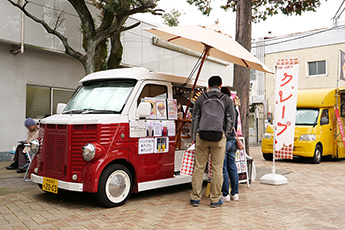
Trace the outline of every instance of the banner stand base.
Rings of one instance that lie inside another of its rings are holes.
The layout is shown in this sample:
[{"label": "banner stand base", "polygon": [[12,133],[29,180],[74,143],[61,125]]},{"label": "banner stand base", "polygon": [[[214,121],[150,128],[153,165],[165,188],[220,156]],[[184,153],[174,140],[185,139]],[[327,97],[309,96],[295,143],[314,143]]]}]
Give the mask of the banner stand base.
[{"label": "banner stand base", "polygon": [[260,182],[263,184],[276,185],[282,185],[287,184],[287,178],[280,174],[270,173],[272,174],[267,174],[263,176],[260,178]]}]

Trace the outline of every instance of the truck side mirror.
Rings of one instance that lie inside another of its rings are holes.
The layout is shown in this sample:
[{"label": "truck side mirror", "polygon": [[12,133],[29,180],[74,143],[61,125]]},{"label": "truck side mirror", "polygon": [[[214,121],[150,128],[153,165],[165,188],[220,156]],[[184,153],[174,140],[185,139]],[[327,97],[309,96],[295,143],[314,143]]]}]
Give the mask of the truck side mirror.
[{"label": "truck side mirror", "polygon": [[151,103],[145,102],[141,102],[138,107],[136,112],[136,116],[138,116],[140,118],[145,118],[151,115]]},{"label": "truck side mirror", "polygon": [[56,110],[56,114],[61,114],[66,107],[68,105],[64,103],[58,103],[57,106]]}]

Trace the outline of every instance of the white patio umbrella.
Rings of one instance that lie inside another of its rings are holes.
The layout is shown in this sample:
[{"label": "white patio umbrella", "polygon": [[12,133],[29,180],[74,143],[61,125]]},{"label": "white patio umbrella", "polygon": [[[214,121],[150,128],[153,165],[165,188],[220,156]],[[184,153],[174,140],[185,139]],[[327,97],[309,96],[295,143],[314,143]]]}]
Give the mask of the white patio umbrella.
[{"label": "white patio umbrella", "polygon": [[241,45],[230,36],[223,32],[221,28],[216,24],[212,25],[204,26],[197,25],[193,26],[159,27],[157,28],[143,29],[146,31],[164,40],[201,53],[205,51],[204,56],[210,56],[216,58],[252,69],[269,73],[273,73],[273,72]]},{"label": "white patio umbrella", "polygon": [[[239,65],[252,69],[269,73],[273,73],[273,71],[268,68],[253,55],[230,36],[225,33],[217,24],[204,26],[197,25],[193,26],[162,27],[145,29],[144,30],[164,40],[175,44],[195,51],[203,54],[201,62],[193,85],[192,92],[193,93],[206,57],[209,56]],[[190,100],[189,100],[186,111],[188,111],[190,104]],[[178,137],[180,133],[176,136]]]}]

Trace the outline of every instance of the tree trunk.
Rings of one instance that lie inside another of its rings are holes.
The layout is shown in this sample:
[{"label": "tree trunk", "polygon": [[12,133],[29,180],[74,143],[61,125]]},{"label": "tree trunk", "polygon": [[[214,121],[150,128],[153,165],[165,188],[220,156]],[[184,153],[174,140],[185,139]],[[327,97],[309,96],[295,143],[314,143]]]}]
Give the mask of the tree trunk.
[{"label": "tree trunk", "polygon": [[[241,102],[240,111],[243,133],[245,140],[246,149],[249,154],[249,100],[250,70],[247,68],[238,65],[234,65],[234,88],[237,92],[239,98]],[[239,0],[238,2],[236,14],[236,41],[240,43],[243,47],[250,51],[251,51],[251,29],[252,9],[251,0]]]},{"label": "tree trunk", "polygon": [[108,69],[114,69],[119,67],[121,63],[122,59],[123,49],[123,45],[122,47],[120,32],[116,32],[111,38],[111,47],[110,54],[108,60]]},{"label": "tree trunk", "polygon": [[104,41],[100,43],[95,47],[95,44],[91,41],[89,41],[89,42],[86,47],[87,47],[86,51],[85,60],[81,61],[84,67],[85,73],[87,75],[91,73],[107,69],[106,63],[107,53],[107,49],[106,40],[104,40]]}]

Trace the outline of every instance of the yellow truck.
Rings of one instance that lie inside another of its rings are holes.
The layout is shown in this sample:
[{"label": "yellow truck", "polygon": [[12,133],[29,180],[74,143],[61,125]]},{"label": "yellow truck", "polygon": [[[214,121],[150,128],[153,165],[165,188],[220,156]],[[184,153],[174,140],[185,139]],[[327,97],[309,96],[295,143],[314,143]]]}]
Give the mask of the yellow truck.
[{"label": "yellow truck", "polygon": [[[336,88],[327,88],[323,89],[311,89],[299,90],[298,93],[296,117],[293,156],[307,157],[310,158],[313,163],[317,164],[321,162],[323,156],[329,156],[333,158],[345,158],[345,150],[344,146],[337,122],[335,107],[339,108],[342,123],[345,124],[345,88],[340,88],[338,94]],[[273,125],[269,125],[266,130],[265,134],[263,136],[261,149],[265,160],[272,160],[273,156]]]}]

